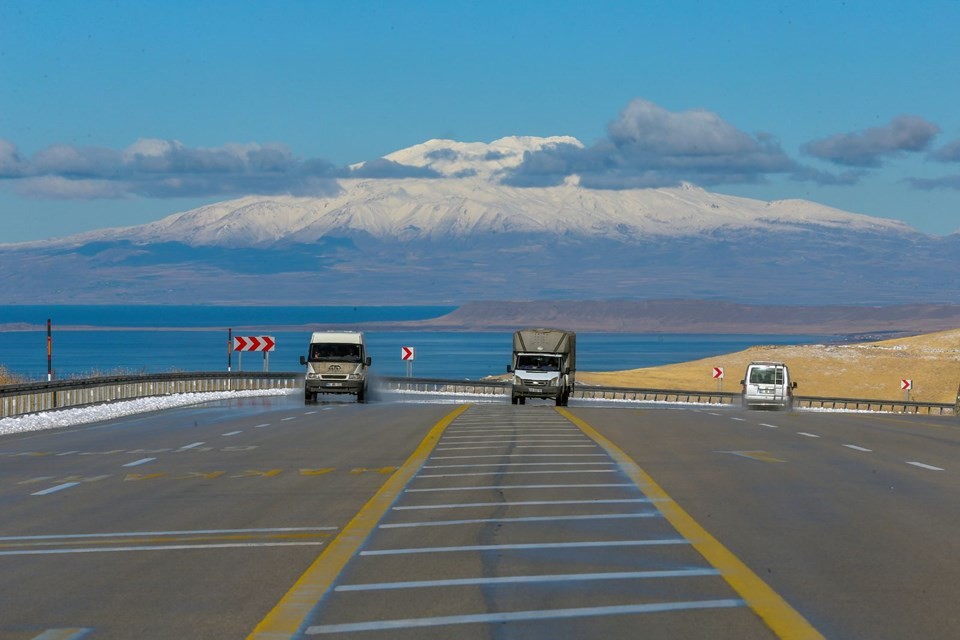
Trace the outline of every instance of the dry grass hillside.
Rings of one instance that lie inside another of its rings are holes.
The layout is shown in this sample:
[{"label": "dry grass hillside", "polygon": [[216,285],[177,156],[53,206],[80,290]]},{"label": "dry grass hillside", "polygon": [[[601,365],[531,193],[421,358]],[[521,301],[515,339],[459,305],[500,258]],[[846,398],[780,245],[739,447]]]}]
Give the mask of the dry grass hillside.
[{"label": "dry grass hillside", "polygon": [[19,377],[9,373],[6,368],[0,365],[0,385],[9,384],[13,384],[21,382],[23,380]]},{"label": "dry grass hillside", "polygon": [[900,390],[900,378],[913,380],[912,401],[953,403],[956,399],[960,382],[960,328],[946,331],[877,342],[837,345],[757,346],[740,352],[678,364],[619,372],[577,372],[578,383],[612,386],[696,390],[717,390],[717,381],[712,378],[713,367],[724,367],[723,391],[740,391],[739,383],[749,362],[755,360],[782,361],[789,366],[794,380],[798,382],[797,395],[875,399],[902,399],[905,393]]}]

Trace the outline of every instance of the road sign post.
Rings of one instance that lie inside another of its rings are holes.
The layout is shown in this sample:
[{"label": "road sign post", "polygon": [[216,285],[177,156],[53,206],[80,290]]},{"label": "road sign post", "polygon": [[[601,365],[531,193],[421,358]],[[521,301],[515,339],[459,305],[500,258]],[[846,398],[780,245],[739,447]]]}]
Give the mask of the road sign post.
[{"label": "road sign post", "polygon": [[910,392],[912,389],[912,379],[903,379],[903,377],[900,381],[900,386],[901,390],[905,392],[905,400],[908,401],[910,400]]},{"label": "road sign post", "polygon": [[275,350],[276,342],[274,336],[235,336],[232,343],[233,350],[238,352],[238,370],[242,372],[242,353],[245,351],[259,351],[264,352],[264,371],[269,371],[269,361],[268,352]]},{"label": "road sign post", "polygon": [[724,375],[724,371],[723,367],[713,367],[713,372],[712,374],[713,378],[717,380],[718,388],[718,392],[722,392]]},{"label": "road sign post", "polygon": [[415,359],[415,347],[402,346],[401,349],[401,360],[406,363],[406,377],[408,378],[412,377],[413,367],[413,362]]}]

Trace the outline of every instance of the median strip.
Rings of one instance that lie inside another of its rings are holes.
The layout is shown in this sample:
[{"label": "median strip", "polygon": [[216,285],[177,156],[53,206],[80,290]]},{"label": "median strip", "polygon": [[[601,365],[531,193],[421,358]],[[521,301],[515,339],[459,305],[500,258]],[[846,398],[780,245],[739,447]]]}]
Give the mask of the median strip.
[{"label": "median strip", "polygon": [[467,404],[459,407],[440,420],[431,430],[406,462],[396,471],[328,546],[280,601],[257,626],[249,636],[247,640],[279,640],[283,638],[294,638],[315,606],[328,591],[349,560],[355,555],[404,488],[424,464],[448,425],[472,405]]}]

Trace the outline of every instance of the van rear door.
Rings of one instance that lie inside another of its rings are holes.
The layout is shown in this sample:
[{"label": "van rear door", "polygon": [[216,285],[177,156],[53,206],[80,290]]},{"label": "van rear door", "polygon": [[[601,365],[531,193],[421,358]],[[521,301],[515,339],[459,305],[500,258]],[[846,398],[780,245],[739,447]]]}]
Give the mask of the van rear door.
[{"label": "van rear door", "polygon": [[748,373],[746,394],[749,398],[772,403],[787,403],[787,390],[785,369],[783,365],[772,365],[751,365]]}]

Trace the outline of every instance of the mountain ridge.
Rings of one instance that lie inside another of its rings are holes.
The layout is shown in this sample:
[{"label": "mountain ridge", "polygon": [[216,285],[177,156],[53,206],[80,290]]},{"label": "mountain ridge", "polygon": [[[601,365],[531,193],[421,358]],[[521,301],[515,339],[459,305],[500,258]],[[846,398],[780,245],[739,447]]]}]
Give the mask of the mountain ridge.
[{"label": "mountain ridge", "polygon": [[[886,304],[935,301],[960,297],[960,235],[930,237],[900,221],[847,212],[804,200],[765,201],[713,193],[686,182],[676,187],[620,190],[584,188],[574,178],[552,187],[516,187],[501,181],[502,174],[545,146],[576,144],[573,138],[505,138],[490,145],[436,140],[392,154],[393,171],[402,174],[408,167],[416,177],[378,179],[353,176],[339,181],[338,192],[322,196],[246,196],[177,213],[144,225],[100,230],[42,241],[0,246],[0,296],[14,304],[43,303],[109,304],[126,303],[291,304],[320,297],[325,304],[460,303],[526,297],[542,299],[615,299],[696,298],[747,303]],[[425,169],[437,177],[423,178]]]}]

